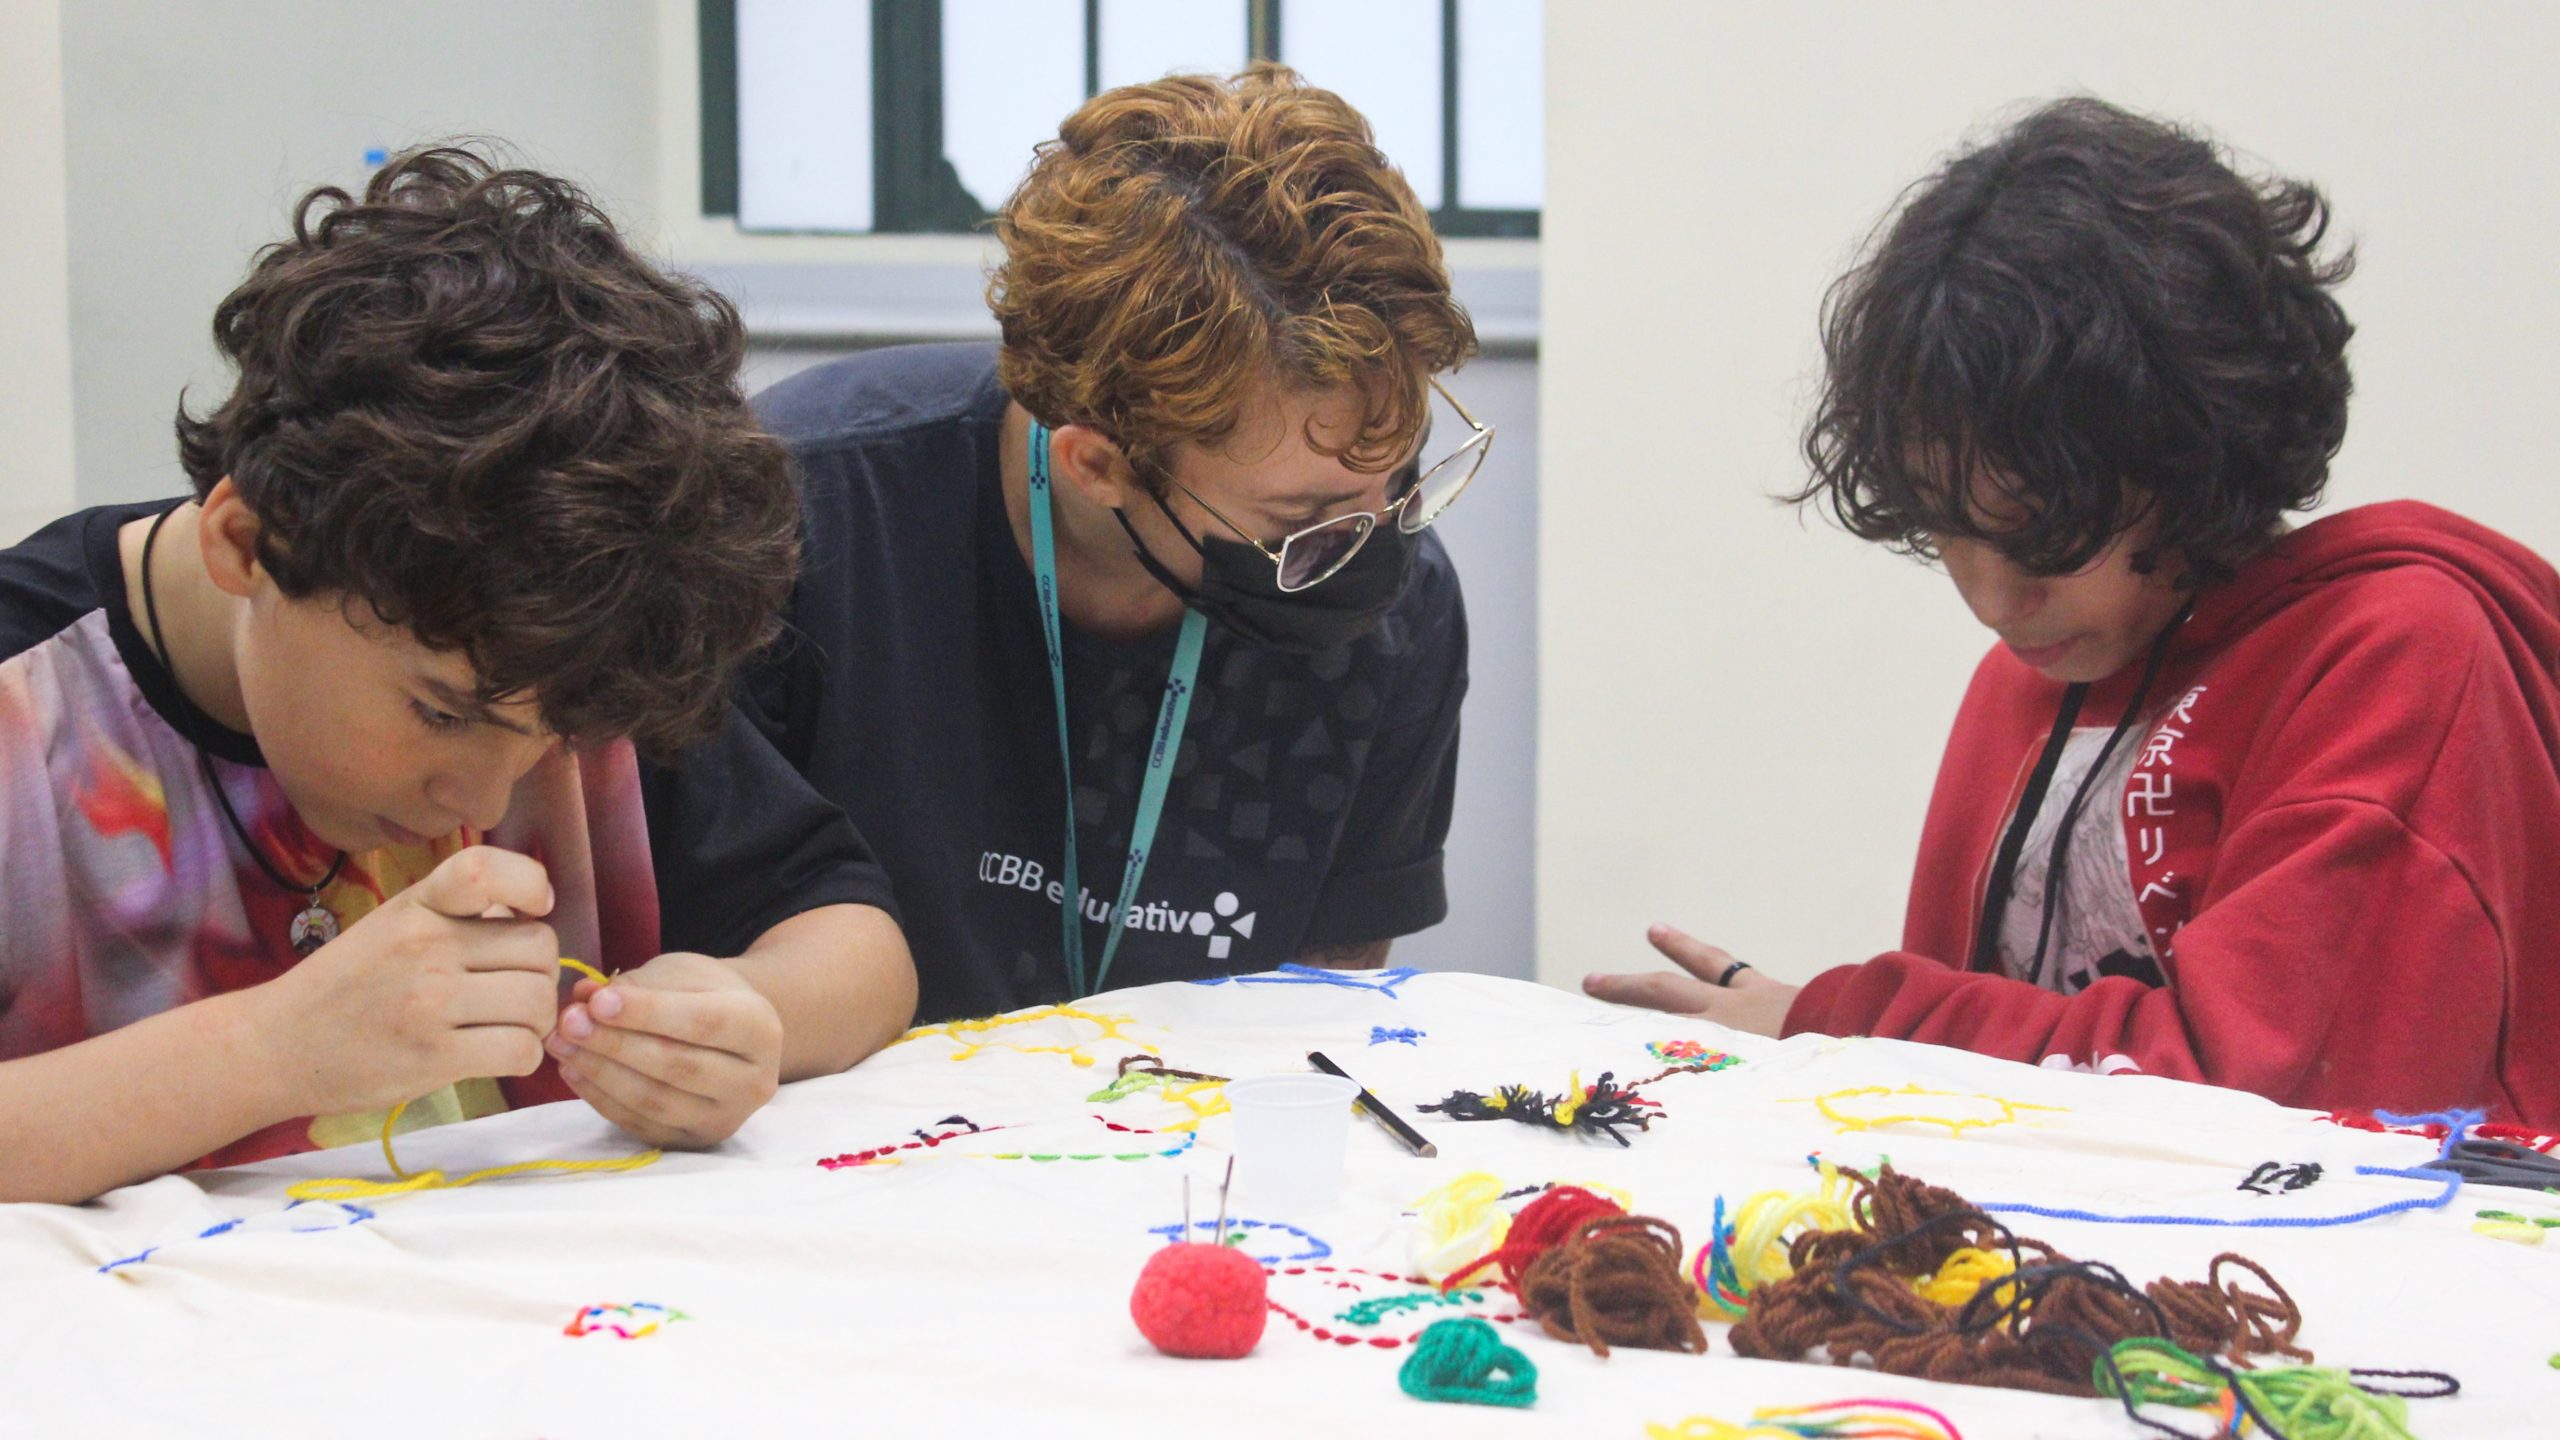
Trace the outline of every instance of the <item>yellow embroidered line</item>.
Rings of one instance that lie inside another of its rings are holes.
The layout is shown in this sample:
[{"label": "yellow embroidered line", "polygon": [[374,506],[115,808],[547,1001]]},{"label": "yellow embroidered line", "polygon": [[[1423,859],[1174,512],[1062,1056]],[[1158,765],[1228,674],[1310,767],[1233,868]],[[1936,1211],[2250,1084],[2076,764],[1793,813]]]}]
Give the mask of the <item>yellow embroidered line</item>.
[{"label": "yellow embroidered line", "polygon": [[[1049,1005],[1018,1013],[982,1019],[956,1021],[912,1029],[900,1037],[898,1044],[935,1036],[950,1039],[959,1047],[949,1058],[955,1061],[969,1060],[988,1048],[1001,1048],[1025,1054],[1048,1053],[1067,1055],[1077,1067],[1091,1067],[1095,1062],[1084,1046],[1114,1039],[1135,1042],[1120,1027],[1135,1023],[1135,1016],[1103,1015],[1065,1005]],[[999,1040],[967,1039],[963,1036],[979,1036],[1004,1027],[1034,1023],[1051,1019],[1069,1019],[1096,1025],[1101,1032],[1087,1041],[1069,1045],[1019,1045]]]},{"label": "yellow embroidered line", "polygon": [[[382,1198],[429,1190],[460,1188],[486,1180],[533,1172],[579,1173],[635,1170],[657,1162],[663,1153],[654,1148],[636,1155],[606,1160],[533,1160],[488,1168],[453,1179],[440,1170],[410,1173],[399,1164],[391,1142],[397,1122],[410,1102],[404,1101],[389,1110],[379,1137],[387,1167],[397,1179],[386,1182],[342,1177],[311,1179],[287,1186],[286,1196],[297,1201],[337,1202]],[[568,957],[560,957],[560,964],[606,986],[612,979],[590,964]]]},{"label": "yellow embroidered line", "polygon": [[1226,1079],[1177,1080],[1155,1072],[1131,1071],[1110,1085],[1087,1096],[1087,1103],[1112,1103],[1144,1090],[1153,1090],[1162,1098],[1182,1105],[1191,1112],[1191,1118],[1155,1128],[1171,1131],[1192,1131],[1206,1118],[1231,1110],[1223,1094]]},{"label": "yellow embroidered line", "polygon": [[[1991,1095],[1934,1090],[1911,1084],[1898,1089],[1881,1086],[1860,1087],[1833,1091],[1813,1098],[1811,1104],[1842,1133],[1879,1129],[1904,1124],[1944,1126],[1952,1137],[1969,1129],[1986,1128],[2016,1122],[2021,1111],[2062,1111],[2064,1107],[2018,1102]],[[1912,1113],[1865,1117],[1842,1114],[1833,1102],[1865,1095],[1904,1096],[1981,1100],[2000,1107],[1998,1116],[1957,1117]]]}]

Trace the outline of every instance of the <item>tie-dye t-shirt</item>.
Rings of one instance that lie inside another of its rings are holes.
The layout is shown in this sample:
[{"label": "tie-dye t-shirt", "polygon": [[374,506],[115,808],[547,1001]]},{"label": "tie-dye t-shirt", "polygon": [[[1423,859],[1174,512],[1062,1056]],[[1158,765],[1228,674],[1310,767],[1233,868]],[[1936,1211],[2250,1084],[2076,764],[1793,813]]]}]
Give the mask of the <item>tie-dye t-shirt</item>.
[{"label": "tie-dye t-shirt", "polygon": [[[268,861],[288,877],[322,877],[337,852],[306,829],[270,775],[251,738],[212,726],[200,750],[174,722],[179,697],[128,613],[116,535],[123,524],[167,507],[163,502],[81,512],[0,554],[0,1061],[68,1046],[184,1004],[274,979],[299,960],[288,935],[307,895],[277,886],[241,846],[207,786],[217,783]],[[497,828],[351,855],[319,899],[346,929],[459,849],[483,842],[526,853],[546,864],[557,898],[551,922],[566,953],[616,972],[659,954],[661,874],[702,879],[705,866],[678,841],[653,857],[652,808],[705,828],[748,864],[785,852],[797,861],[789,889],[755,881],[733,897],[689,897],[668,912],[669,928],[742,945],[763,927],[818,904],[868,899],[854,875],[865,860],[840,816],[767,802],[752,813],[789,820],[763,857],[739,833],[748,822],[658,771],[647,788],[629,745],[552,754],[522,780]],[[533,1076],[464,1082],[410,1104],[418,1120],[457,1119],[571,1095],[548,1058]],[[222,1165],[368,1138],[380,1115],[297,1118],[242,1138],[198,1162]]]}]

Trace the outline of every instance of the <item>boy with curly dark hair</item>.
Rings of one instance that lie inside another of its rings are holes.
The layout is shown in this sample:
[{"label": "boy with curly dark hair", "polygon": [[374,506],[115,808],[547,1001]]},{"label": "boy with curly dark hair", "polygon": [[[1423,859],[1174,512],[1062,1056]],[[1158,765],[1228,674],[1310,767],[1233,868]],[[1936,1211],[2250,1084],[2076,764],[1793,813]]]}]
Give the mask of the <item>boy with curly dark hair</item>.
[{"label": "boy with curly dark hair", "polygon": [[1690,974],[1593,977],[1592,994],[1696,1012],[1749,1030],[1907,1037],[2050,1065],[2202,1079],[2305,1106],[2417,1109],[2469,1104],[2560,1127],[2560,966],[2560,575],[2518,543],[2414,501],[2362,506],[2294,529],[2285,517],[2317,503],[2346,427],[2350,325],[2333,294],[2352,256],[2322,253],[2328,205],[2310,184],[2244,180],[2210,141],[2088,98],[2050,104],[1919,185],[1871,254],[1833,290],[1825,320],[1827,383],[1805,440],[1814,480],[1796,500],[1825,504],[1855,535],[1941,562],[1977,618],[2001,637],[1977,671],[1951,735],[1923,835],[1902,950],[1787,987],[1666,926],[1651,939]]},{"label": "boy with curly dark hair", "polygon": [[[793,780],[723,699],[745,659],[775,634],[797,563],[797,513],[783,449],[756,424],[737,383],[744,334],[728,303],[637,258],[594,205],[568,183],[448,147],[401,155],[360,196],[317,189],[215,314],[215,340],[239,378],[222,405],[176,421],[191,498],[83,511],[0,556],[0,1199],[73,1200],[188,1164],[227,1164],[371,1137],[394,1105],[421,1124],[577,1095],[631,1133],[664,1145],[725,1139],[786,1079],[841,1069],[898,1033],[913,1010],[913,975],[867,858],[843,816]],[[601,967],[615,983],[560,989],[563,955]],[[706,779],[762,767],[752,808]],[[683,749],[719,763],[661,765]]]}]

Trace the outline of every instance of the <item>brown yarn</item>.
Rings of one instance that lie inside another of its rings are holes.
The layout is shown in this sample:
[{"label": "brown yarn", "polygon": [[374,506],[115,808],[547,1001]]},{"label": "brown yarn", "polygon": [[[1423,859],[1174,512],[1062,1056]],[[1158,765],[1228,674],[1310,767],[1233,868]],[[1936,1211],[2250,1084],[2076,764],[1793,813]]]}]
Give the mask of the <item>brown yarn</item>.
[{"label": "brown yarn", "polygon": [[[2092,1397],[2091,1369],[2100,1354],[2122,1339],[2163,1335],[2197,1354],[2284,1354],[2307,1362],[2311,1354],[2294,1343],[2302,1318],[2294,1301],[2260,1265],[2234,1253],[2216,1257],[2204,1282],[2157,1281],[2139,1292],[2109,1267],[2072,1261],[2041,1242],[2017,1237],[1992,1217],[1950,1191],[1883,1167],[1873,1179],[1855,1177],[1861,1189],[1850,1208],[1858,1229],[1801,1233],[1790,1243],[1791,1278],[1756,1288],[1730,1340],[1743,1357],[1849,1365],[1868,1362],[1881,1371],[1926,1379]],[[1933,1276],[1955,1250],[1967,1247],[2011,1255],[2021,1272],[2015,1280],[1986,1286],[1964,1307],[1943,1306],[1915,1292],[1915,1283]],[[2226,1263],[2255,1274],[2269,1293],[2260,1294],[2222,1275]]]},{"label": "brown yarn", "polygon": [[1536,1258],[1521,1276],[1518,1288],[1524,1306],[1555,1338],[1586,1343],[1597,1355],[1608,1356],[1611,1345],[1705,1353],[1709,1343],[1696,1317],[1697,1291],[1678,1273],[1683,1247],[1677,1228],[1652,1217],[1613,1215],[1591,1220]]},{"label": "brown yarn", "polygon": [[[2196,1354],[2227,1352],[2238,1366],[2248,1368],[2253,1355],[2282,1355],[2307,1364],[2314,1356],[2296,1342],[2302,1318],[2298,1306],[2284,1289],[2258,1262],[2227,1251],[2213,1260],[2205,1282],[2155,1281],[2145,1289],[2169,1320],[2173,1341]],[[2246,1268],[2263,1282],[2269,1294],[2251,1293],[2236,1280],[2225,1282],[2220,1274],[2225,1264]]]}]

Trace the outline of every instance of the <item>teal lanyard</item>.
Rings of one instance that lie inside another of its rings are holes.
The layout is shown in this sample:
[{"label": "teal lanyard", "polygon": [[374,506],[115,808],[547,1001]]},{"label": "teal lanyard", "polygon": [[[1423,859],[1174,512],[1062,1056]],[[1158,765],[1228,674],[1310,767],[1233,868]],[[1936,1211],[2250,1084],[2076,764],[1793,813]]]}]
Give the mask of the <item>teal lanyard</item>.
[{"label": "teal lanyard", "polygon": [[1077,852],[1072,759],[1056,580],[1048,428],[1035,419],[1030,425],[1028,447],[1028,506],[1035,580],[1057,710],[1066,821],[1061,897],[1063,953],[1076,999],[1101,991],[1132,911],[1158,826],[1195,686],[1206,628],[1203,615],[1186,609],[1160,707],[1131,834],[1131,846],[1099,963],[1088,986],[1085,972],[1082,903]]}]

